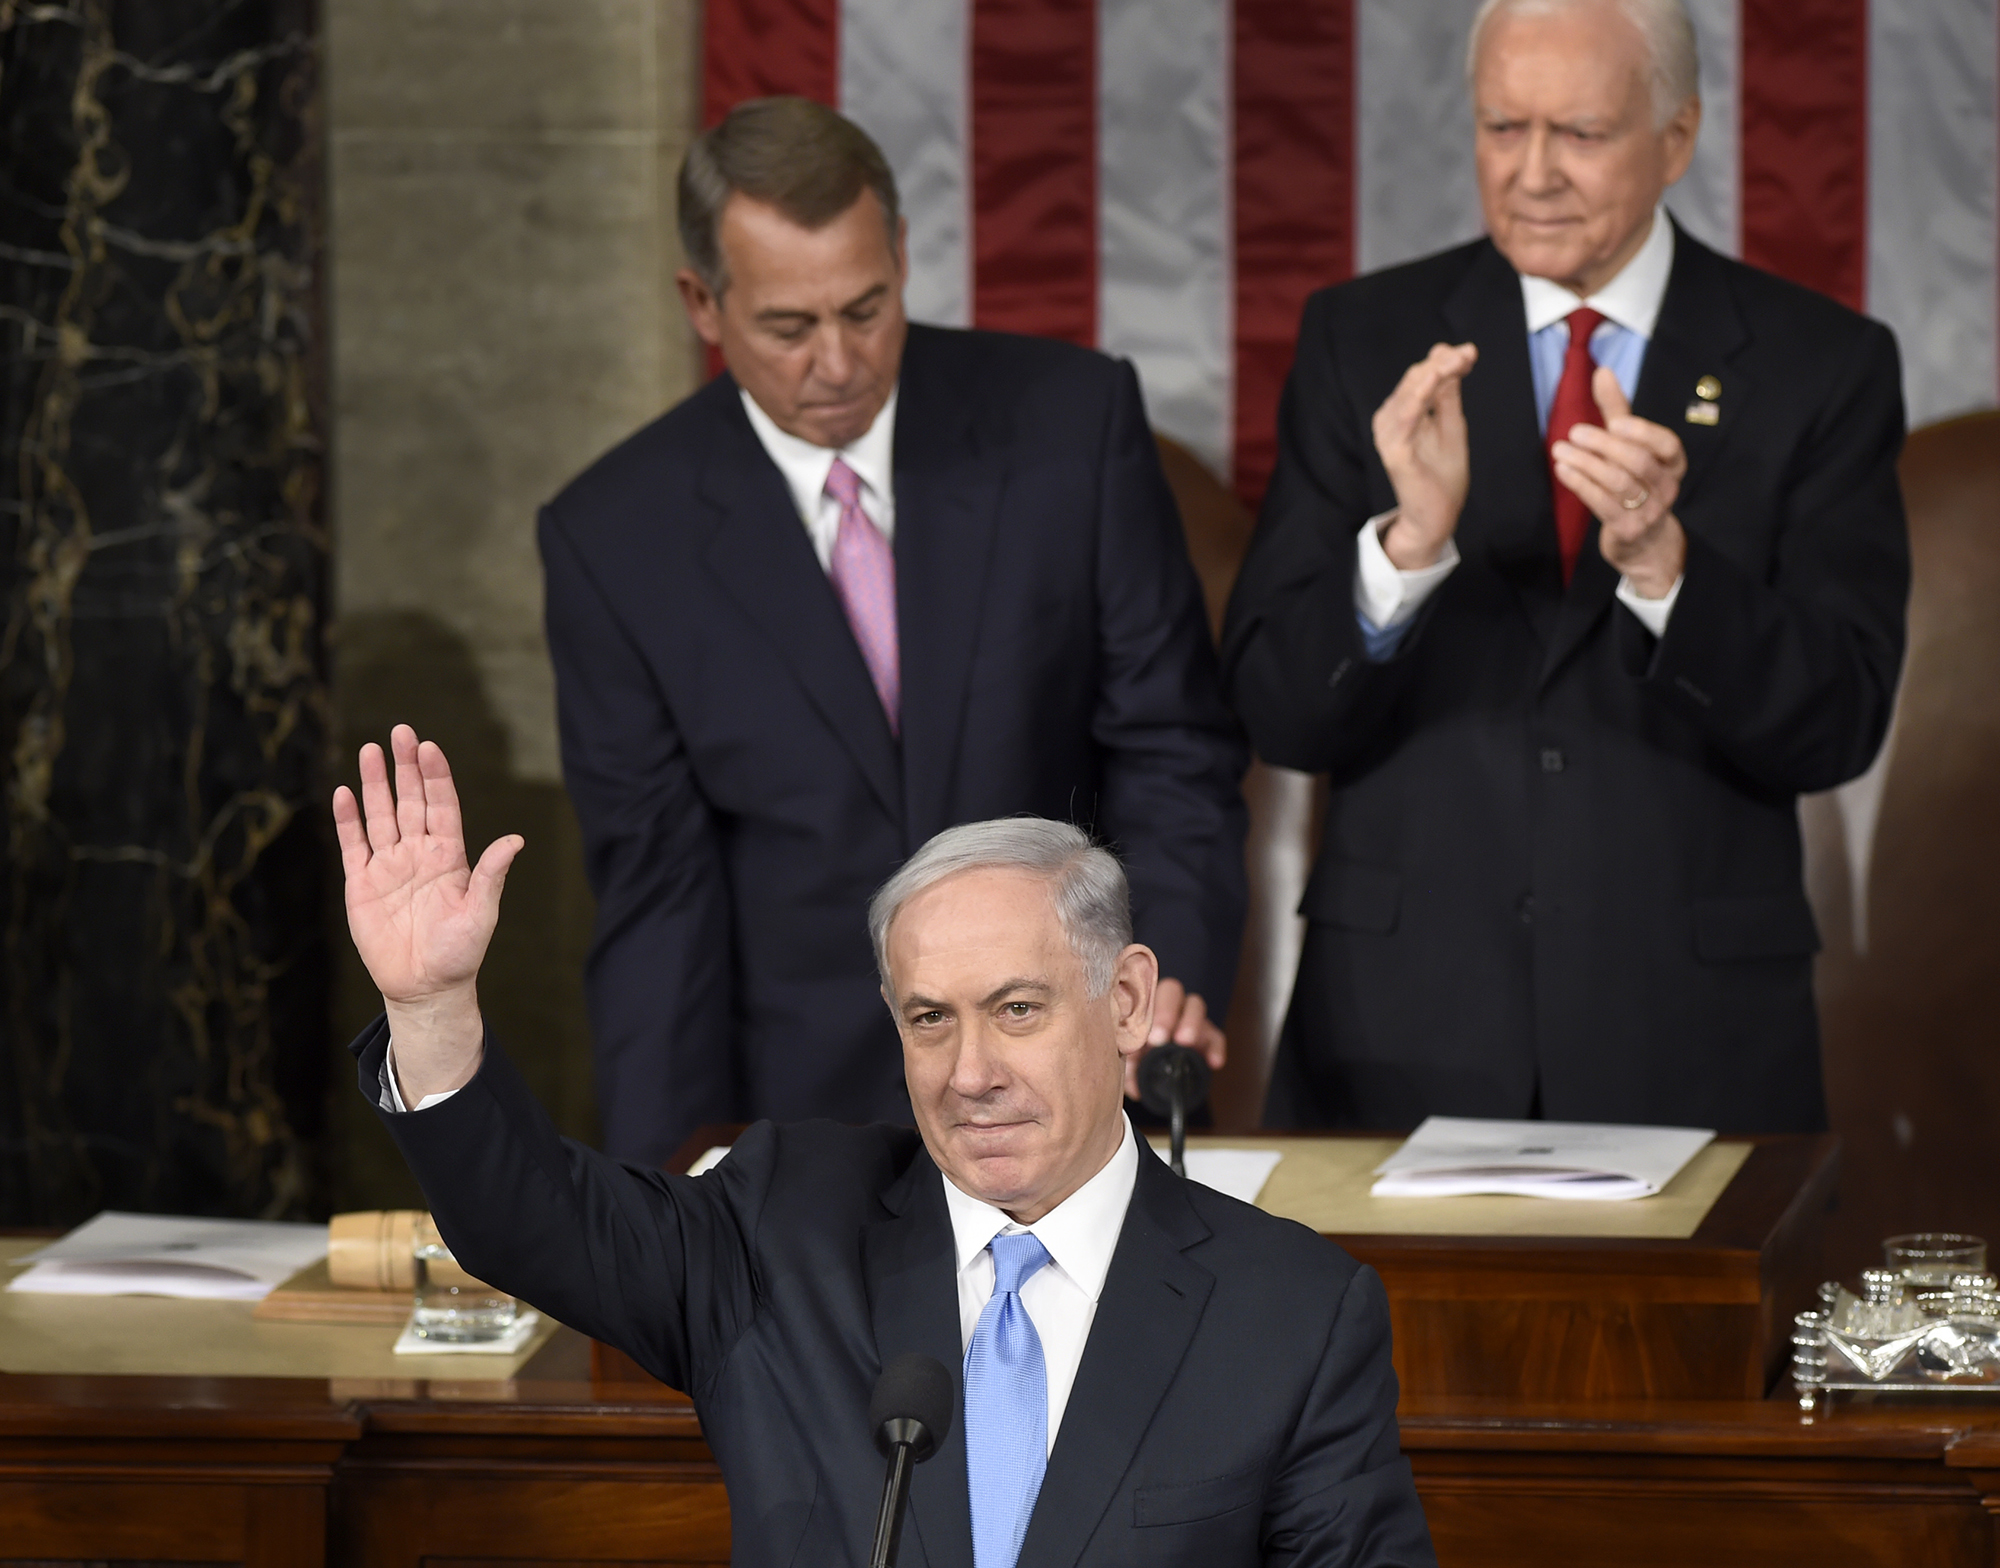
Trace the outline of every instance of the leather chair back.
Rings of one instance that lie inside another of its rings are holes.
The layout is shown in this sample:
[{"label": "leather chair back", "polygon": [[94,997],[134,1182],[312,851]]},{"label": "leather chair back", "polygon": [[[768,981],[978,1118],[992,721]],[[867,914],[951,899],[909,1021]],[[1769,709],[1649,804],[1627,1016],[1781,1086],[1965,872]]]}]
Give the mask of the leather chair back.
[{"label": "leather chair back", "polygon": [[[1244,940],[1232,1005],[1224,1027],[1230,1042],[1229,1064],[1217,1077],[1210,1095],[1215,1126],[1218,1131],[1245,1131],[1258,1127],[1273,1053],[1289,1000],[1303,940],[1303,920],[1296,914],[1317,847],[1323,814],[1324,784],[1311,776],[1253,761],[1243,784],[1250,820],[1246,849],[1249,901]],[[1234,494],[1185,448],[1162,436],[1158,441],[1165,470],[1180,509],[1189,552],[1201,582],[1213,633],[1219,637],[1224,610],[1251,536],[1254,520]]]},{"label": "leather chair back", "polygon": [[1808,889],[1823,938],[1817,981],[1831,1118],[1844,1146],[1840,1194],[1828,1236],[1827,1268],[1844,1275],[1880,1261],[1877,1245],[1885,1235],[1910,1230],[1964,1230],[1989,1238],[2000,1261],[2000,946],[2000,414],[1988,411],[1914,431],[1901,461],[1914,565],[1908,652],[1890,737],[1870,774],[1841,790],[1802,801]]}]

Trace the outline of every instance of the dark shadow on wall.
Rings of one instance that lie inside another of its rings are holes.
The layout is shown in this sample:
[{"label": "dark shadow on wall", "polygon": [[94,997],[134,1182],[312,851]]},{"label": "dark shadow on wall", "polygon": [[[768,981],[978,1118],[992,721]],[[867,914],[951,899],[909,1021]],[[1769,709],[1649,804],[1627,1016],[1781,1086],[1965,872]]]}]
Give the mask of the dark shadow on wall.
[{"label": "dark shadow on wall", "polygon": [[[405,721],[444,748],[459,787],[471,856],[504,832],[519,832],[528,843],[509,876],[500,921],[480,982],[482,1010],[530,1086],[566,1135],[594,1143],[597,1138],[589,1031],[581,982],[594,906],[583,876],[579,830],[562,786],[513,777],[507,731],[489,702],[470,649],[455,631],[419,611],[344,616],[334,630],[334,685],[339,753],[333,779],[355,787],[357,750],[371,739],[385,744],[392,725]],[[361,1099],[345,1044],[380,1011],[380,1000],[335,914],[334,1034],[338,1043],[328,1127],[328,1158],[334,1209],[421,1206],[421,1195],[376,1116]]]}]

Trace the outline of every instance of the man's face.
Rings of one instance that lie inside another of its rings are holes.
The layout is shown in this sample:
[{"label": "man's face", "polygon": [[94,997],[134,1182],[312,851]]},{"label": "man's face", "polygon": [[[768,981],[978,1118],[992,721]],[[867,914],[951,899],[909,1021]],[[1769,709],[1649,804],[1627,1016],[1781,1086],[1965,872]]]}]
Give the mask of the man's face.
[{"label": "man's face", "polygon": [[866,189],[849,209],[818,230],[800,227],[769,204],[734,194],[723,207],[717,236],[727,282],[719,300],[689,268],[676,276],[691,321],[703,341],[718,348],[734,378],[782,430],[823,447],[844,447],[867,431],[895,387],[908,328],[901,295],[908,267],[902,235],[891,245],[880,201]]},{"label": "man's face", "polygon": [[1501,13],[1488,24],[1477,59],[1474,78],[1476,167],[1486,225],[1498,247],[1519,272],[1558,281],[1584,297],[1612,279],[1641,247],[1663,190],[1684,173],[1692,156],[1701,108],[1693,98],[1663,127],[1655,127],[1646,44],[1638,28],[1611,0],[1581,0],[1573,5],[1542,14]]},{"label": "man's face", "polygon": [[1104,1167],[1123,1137],[1122,1084],[1124,1058],[1144,1048],[1158,963],[1149,949],[1134,944],[1122,952],[1108,993],[1091,999],[1081,963],[1065,939],[1047,882],[1028,873],[973,869],[937,883],[905,904],[888,931],[889,1000],[902,1038],[907,1083],[919,1128],[936,1163],[961,1190],[1032,1224]]}]

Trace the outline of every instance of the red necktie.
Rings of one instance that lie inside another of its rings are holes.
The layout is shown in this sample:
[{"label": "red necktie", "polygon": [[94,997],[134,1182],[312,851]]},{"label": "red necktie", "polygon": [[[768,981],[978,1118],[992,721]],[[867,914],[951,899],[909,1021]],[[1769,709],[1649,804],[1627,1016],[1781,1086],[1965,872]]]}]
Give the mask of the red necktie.
[{"label": "red necktie", "polygon": [[[1591,336],[1606,318],[1595,310],[1580,307],[1567,316],[1570,335],[1562,372],[1550,409],[1545,444],[1550,449],[1557,440],[1564,439],[1578,422],[1602,426],[1601,416],[1590,386],[1595,364],[1590,351]],[[1554,477],[1552,455],[1550,460],[1555,524],[1565,586],[1570,582],[1587,532],[1589,513],[1584,501]]]},{"label": "red necktie", "polygon": [[835,458],[824,487],[840,504],[838,530],[831,554],[830,575],[885,712],[892,733],[899,733],[900,682],[894,554],[891,545],[859,504],[860,478],[842,459]]}]

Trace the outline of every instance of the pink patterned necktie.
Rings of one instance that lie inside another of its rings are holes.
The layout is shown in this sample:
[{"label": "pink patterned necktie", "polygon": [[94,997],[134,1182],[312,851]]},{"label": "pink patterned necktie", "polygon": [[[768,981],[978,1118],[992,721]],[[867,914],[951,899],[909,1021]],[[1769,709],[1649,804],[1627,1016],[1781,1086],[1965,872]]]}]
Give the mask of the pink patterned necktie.
[{"label": "pink patterned necktie", "polygon": [[900,704],[900,676],[894,555],[891,545],[860,505],[860,478],[843,460],[835,458],[824,488],[840,505],[838,529],[831,555],[829,574],[885,712],[892,734],[899,734]]}]

